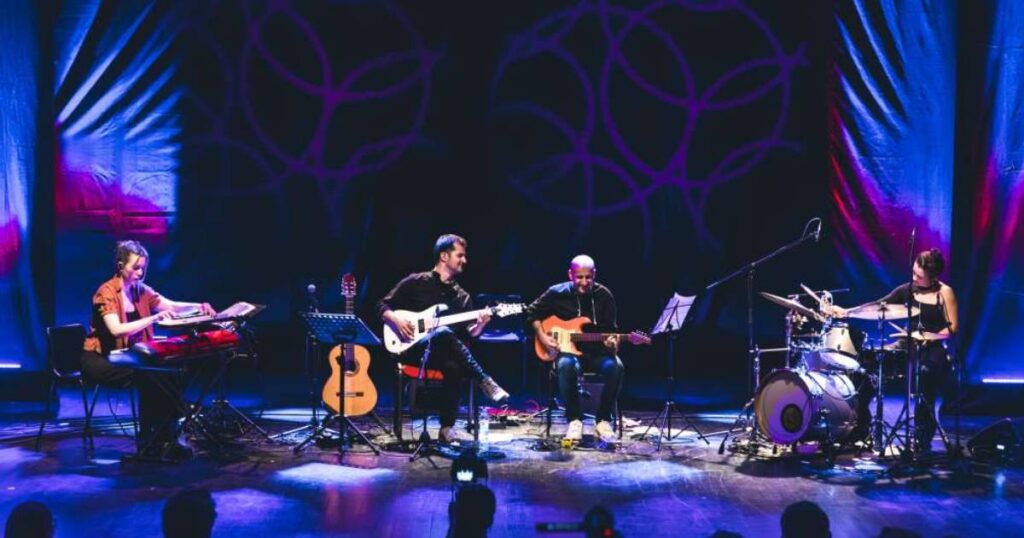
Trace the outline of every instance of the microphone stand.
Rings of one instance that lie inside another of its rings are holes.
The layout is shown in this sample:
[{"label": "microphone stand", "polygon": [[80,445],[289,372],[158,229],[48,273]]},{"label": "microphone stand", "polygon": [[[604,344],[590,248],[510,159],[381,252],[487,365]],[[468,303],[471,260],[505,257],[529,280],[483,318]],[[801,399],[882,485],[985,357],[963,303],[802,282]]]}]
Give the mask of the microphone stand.
[{"label": "microphone stand", "polygon": [[[317,388],[315,365],[320,363],[321,353],[317,339],[306,329],[304,339],[304,372],[309,382],[309,392],[308,396],[311,410],[309,423],[303,426],[283,432],[272,437],[278,439],[285,438],[307,429],[313,430],[314,434],[319,431],[321,424],[319,413],[320,398]],[[308,305],[306,311],[318,313],[319,309],[315,296],[315,288],[311,293],[307,288],[308,298]]]},{"label": "microphone stand", "polygon": [[[760,382],[760,351],[757,347],[754,340],[753,303],[753,292],[755,272],[758,267],[778,256],[801,245],[811,239],[820,240],[821,219],[816,217],[808,221],[801,236],[797,239],[780,247],[768,254],[745,265],[705,287],[705,291],[710,291],[728,282],[741,275],[746,275],[747,334],[749,359],[747,373],[748,391],[751,397],[740,413],[733,425],[725,432],[725,436],[719,449],[719,453],[724,453],[725,443],[732,431],[741,423],[750,424],[749,417]],[[808,229],[816,220],[818,224],[816,232],[808,233]],[[756,433],[756,427],[751,427],[751,442],[755,441]]]}]

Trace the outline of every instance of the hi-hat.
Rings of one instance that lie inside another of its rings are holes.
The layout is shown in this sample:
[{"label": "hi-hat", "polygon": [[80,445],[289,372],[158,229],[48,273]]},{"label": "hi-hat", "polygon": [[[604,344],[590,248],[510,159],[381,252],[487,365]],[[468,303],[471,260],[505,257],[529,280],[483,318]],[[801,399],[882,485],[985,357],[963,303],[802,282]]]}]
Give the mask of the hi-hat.
[{"label": "hi-hat", "polygon": [[[936,341],[949,339],[947,335],[929,332],[914,331],[910,334],[912,339],[920,341]],[[888,337],[900,339],[906,338],[907,334],[905,332],[891,333]]]}]

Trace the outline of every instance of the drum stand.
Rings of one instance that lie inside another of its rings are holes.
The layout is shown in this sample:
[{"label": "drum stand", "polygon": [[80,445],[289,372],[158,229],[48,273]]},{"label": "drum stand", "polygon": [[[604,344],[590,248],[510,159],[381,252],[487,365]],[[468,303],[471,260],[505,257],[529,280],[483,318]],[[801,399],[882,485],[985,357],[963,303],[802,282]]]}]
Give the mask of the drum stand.
[{"label": "drum stand", "polygon": [[877,343],[878,347],[874,350],[877,368],[875,394],[875,412],[869,427],[871,448],[881,456],[884,456],[886,444],[885,437],[886,424],[884,420],[884,384],[885,380],[884,369],[885,351],[884,336],[885,312],[883,309],[878,321],[878,338]]}]

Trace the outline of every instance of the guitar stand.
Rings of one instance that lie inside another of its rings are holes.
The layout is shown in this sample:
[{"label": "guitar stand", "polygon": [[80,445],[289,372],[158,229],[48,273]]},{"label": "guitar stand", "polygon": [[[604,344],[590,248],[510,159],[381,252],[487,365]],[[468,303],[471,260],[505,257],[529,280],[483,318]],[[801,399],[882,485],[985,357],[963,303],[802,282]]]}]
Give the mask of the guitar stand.
[{"label": "guitar stand", "polygon": [[[332,346],[336,345],[351,344],[367,346],[380,344],[379,340],[369,330],[361,320],[354,315],[313,312],[305,312],[299,314],[306,325],[311,341],[315,344]],[[292,449],[297,454],[313,441],[326,439],[327,427],[333,420],[338,423],[338,455],[343,457],[349,443],[349,430],[354,431],[359,439],[369,447],[375,455],[380,455],[381,449],[367,437],[344,413],[345,383],[346,376],[343,365],[338,381],[339,413],[327,416],[318,423],[309,437]],[[384,424],[377,418],[378,423]]]},{"label": "guitar stand", "polygon": [[339,423],[339,427],[337,441],[339,444],[339,452],[343,453],[348,446],[349,442],[348,431],[353,431],[363,443],[367,445],[375,455],[380,455],[380,447],[371,441],[364,432],[358,429],[349,417],[342,415],[330,415],[323,418],[317,425],[311,435],[293,449],[293,453],[297,454],[313,441],[322,440],[326,440],[335,441],[328,435],[335,432],[328,429],[328,425],[335,420]]}]

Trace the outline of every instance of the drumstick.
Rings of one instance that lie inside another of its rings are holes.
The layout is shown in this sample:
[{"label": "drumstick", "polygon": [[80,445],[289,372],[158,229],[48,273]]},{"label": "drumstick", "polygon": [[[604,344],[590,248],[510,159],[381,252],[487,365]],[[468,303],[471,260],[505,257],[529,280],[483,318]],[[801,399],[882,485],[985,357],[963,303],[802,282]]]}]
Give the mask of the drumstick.
[{"label": "drumstick", "polygon": [[805,285],[806,284],[801,283],[800,285],[803,290],[807,293],[819,303],[819,307],[824,307],[824,303],[823,299],[818,296],[815,292]]}]

